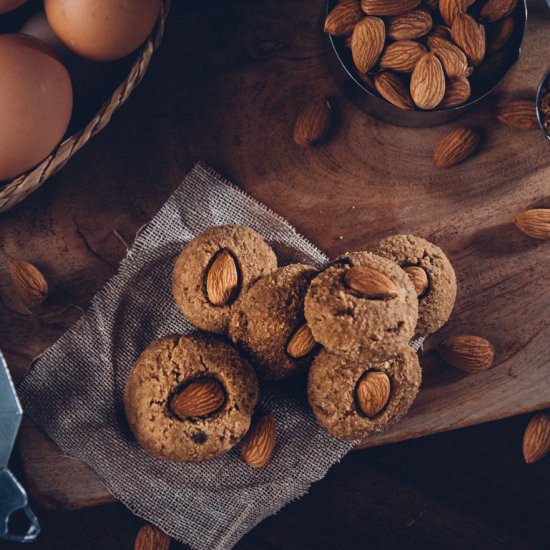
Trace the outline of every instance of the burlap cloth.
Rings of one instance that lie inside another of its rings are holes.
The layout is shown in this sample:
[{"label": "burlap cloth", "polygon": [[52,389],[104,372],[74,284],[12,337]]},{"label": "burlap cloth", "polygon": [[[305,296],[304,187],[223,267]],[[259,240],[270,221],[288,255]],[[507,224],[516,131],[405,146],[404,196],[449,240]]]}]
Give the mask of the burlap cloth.
[{"label": "burlap cloth", "polygon": [[307,406],[304,381],[287,384],[264,384],[260,404],[273,412],[277,422],[277,446],[271,462],[263,469],[252,469],[241,460],[236,449],[218,459],[198,464],[169,463],[149,457],[137,445],[126,424],[122,404],[123,388],[133,362],[151,340],[171,334],[192,332],[194,328],[180,314],[171,298],[171,273],[175,260],[185,243],[209,227],[230,223],[244,224],[255,230],[274,246],[282,265],[298,260],[320,266],[328,259],[284,220],[206,167],[197,164],[137,239],[121,264],[119,271],[93,299],[87,313],[38,360],[18,389],[25,412],[47,432],[64,452],[81,460],[93,468],[111,493],[133,512],[154,524],[175,538],[200,550],[229,548],[264,518],[278,511],[288,502],[302,496],[312,483],[324,477],[329,468],[343,457],[352,445],[333,438],[317,426]]}]

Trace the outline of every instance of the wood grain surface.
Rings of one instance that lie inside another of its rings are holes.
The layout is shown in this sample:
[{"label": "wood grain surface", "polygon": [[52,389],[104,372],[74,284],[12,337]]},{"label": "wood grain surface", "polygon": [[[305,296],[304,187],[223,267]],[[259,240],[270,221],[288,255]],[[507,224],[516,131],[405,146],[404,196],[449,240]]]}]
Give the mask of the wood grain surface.
[{"label": "wood grain surface", "polygon": [[[374,445],[450,430],[550,406],[549,243],[536,242],[519,233],[511,223],[515,213],[528,207],[550,205],[550,150],[540,132],[512,130],[495,122],[494,111],[499,97],[531,97],[550,60],[550,19],[543,0],[529,1],[530,19],[522,57],[496,95],[459,122],[433,129],[406,129],[382,124],[367,116],[339,94],[326,67],[327,41],[319,34],[324,6],[321,0],[299,5],[289,0],[280,2],[219,2],[174,5],[165,41],[143,84],[108,127],[39,192],[0,219],[1,345],[17,381],[25,375],[33,358],[54,342],[78,317],[95,292],[109,279],[139,228],[147,223],[197,159],[208,163],[294,224],[298,230],[332,256],[365,247],[394,232],[416,232],[446,249],[457,271],[460,289],[451,323],[430,341],[422,358],[426,381],[411,414],[392,431],[367,443]],[[77,508],[111,499],[97,478],[85,465],[62,455],[39,429],[26,422],[19,440],[27,481],[38,500],[49,507]],[[440,364],[431,349],[445,334],[467,332],[487,337],[497,348],[495,369],[469,377]],[[291,138],[294,118],[314,94],[330,94],[336,109],[335,126],[327,142],[311,150],[296,147]],[[437,171],[430,162],[434,144],[450,127],[470,123],[482,129],[484,137],[480,153],[470,161],[447,171]],[[51,301],[31,315],[21,307],[8,280],[7,260],[11,257],[33,261],[43,270],[53,290]]]}]

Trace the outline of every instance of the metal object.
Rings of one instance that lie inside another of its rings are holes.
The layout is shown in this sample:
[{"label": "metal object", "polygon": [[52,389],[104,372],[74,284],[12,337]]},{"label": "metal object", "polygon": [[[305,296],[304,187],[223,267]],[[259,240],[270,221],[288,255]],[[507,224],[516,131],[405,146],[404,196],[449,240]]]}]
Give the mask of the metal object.
[{"label": "metal object", "polygon": [[[536,99],[536,109],[539,125],[545,136],[548,141],[550,141],[550,135],[544,125],[544,113],[542,112],[541,105],[543,97],[546,91],[550,94],[550,70],[548,70],[540,82],[537,90]],[[549,4],[550,7],[550,0],[546,0]]]},{"label": "metal object", "polygon": [[[516,14],[518,25],[507,46],[502,50],[493,54],[491,63],[486,61],[478,67],[471,78],[472,99],[464,104],[453,108],[428,111],[406,111],[398,108],[380,97],[375,91],[371,91],[356,70],[352,59],[350,49],[345,46],[345,37],[329,37],[331,47],[327,57],[328,66],[336,83],[345,95],[361,109],[376,118],[397,126],[414,127],[430,127],[446,123],[465,113],[489,96],[502,80],[509,70],[519,59],[527,22],[527,0],[522,0]],[[338,0],[327,0],[326,15],[335,6]]]},{"label": "metal object", "polygon": [[[29,542],[35,540],[41,530],[38,520],[28,505],[26,492],[13,475],[8,468],[9,459],[12,451],[22,418],[22,411],[7,365],[0,351],[0,539],[21,542]],[[26,515],[29,524],[26,533],[16,533],[10,532],[9,520],[12,514],[20,510]]]}]

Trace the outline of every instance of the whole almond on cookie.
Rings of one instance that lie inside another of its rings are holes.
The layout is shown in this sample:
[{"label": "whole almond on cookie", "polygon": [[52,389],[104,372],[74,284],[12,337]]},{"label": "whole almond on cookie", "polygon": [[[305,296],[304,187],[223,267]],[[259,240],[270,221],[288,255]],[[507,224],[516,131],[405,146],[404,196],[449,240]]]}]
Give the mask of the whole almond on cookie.
[{"label": "whole almond on cookie", "polygon": [[397,107],[404,110],[414,110],[414,103],[410,95],[409,89],[405,85],[399,76],[388,71],[376,75],[374,82],[375,88],[382,97]]},{"label": "whole almond on cookie", "polygon": [[534,463],[540,460],[550,452],[550,414],[547,412],[539,412],[532,417],[528,424],[524,433],[522,449],[525,462],[528,464]]},{"label": "whole almond on cookie", "polygon": [[292,357],[298,359],[306,356],[315,348],[316,344],[311,331],[307,324],[305,322],[293,333],[287,344],[287,353]]},{"label": "whole almond on cookie", "polygon": [[449,79],[447,82],[445,95],[443,100],[439,107],[442,108],[452,108],[463,104],[468,101],[471,95],[471,87],[468,78],[464,77]]},{"label": "whole almond on cookie", "polygon": [[11,278],[16,291],[23,301],[30,305],[35,306],[39,305],[47,298],[48,292],[48,285],[46,280],[42,273],[31,263],[19,260],[10,260],[9,265],[9,269]]},{"label": "whole almond on cookie", "polygon": [[183,419],[191,417],[201,417],[211,414],[221,408],[225,401],[225,393],[220,383],[216,380],[212,378],[203,378],[190,383],[173,397],[170,403],[170,407],[172,411],[178,418]]},{"label": "whole almond on cookie", "polygon": [[386,275],[375,269],[363,266],[353,266],[345,274],[344,281],[348,288],[357,292],[369,299],[388,299],[396,297],[398,294],[397,287],[393,281]]},{"label": "whole almond on cookie", "polygon": [[393,16],[400,15],[413,10],[421,3],[421,0],[361,0],[361,5],[362,9],[367,15],[384,16]]},{"label": "whole almond on cookie", "polygon": [[447,40],[436,36],[429,36],[427,40],[429,49],[438,57],[442,64],[447,78],[466,77],[470,75],[471,71],[468,65],[468,59],[465,53],[454,44]]},{"label": "whole almond on cookie", "polygon": [[387,35],[394,40],[407,40],[420,38],[429,33],[432,28],[433,22],[432,17],[428,11],[422,9],[418,9],[401,15],[392,17],[388,22]]},{"label": "whole almond on cookie", "polygon": [[358,406],[364,415],[371,418],[379,414],[386,406],[390,398],[391,392],[391,383],[389,377],[384,373],[376,371],[370,371],[363,376],[358,383],[356,389],[356,398]]},{"label": "whole almond on cookie", "polygon": [[267,413],[254,424],[245,437],[241,445],[241,456],[248,465],[254,468],[260,468],[265,466],[270,460],[276,445],[276,432],[275,419],[271,413]]},{"label": "whole almond on cookie", "polygon": [[146,524],[139,530],[134,543],[134,550],[168,550],[171,543],[171,538],[156,527],[152,525]]},{"label": "whole almond on cookie", "polygon": [[445,76],[442,64],[438,58],[432,53],[427,53],[417,63],[412,73],[410,86],[411,96],[416,106],[422,109],[435,109],[441,102],[445,94]]},{"label": "whole almond on cookie", "polygon": [[416,266],[409,266],[403,268],[409,277],[415,287],[416,293],[418,297],[422,296],[426,291],[428,287],[429,283],[428,277],[426,272],[423,268]]},{"label": "whole almond on cookie", "polygon": [[492,365],[494,357],[494,349],[491,343],[486,339],[476,336],[465,335],[459,336],[451,337],[442,342],[437,348],[438,353],[442,359],[452,366],[466,372],[473,373],[480,372],[489,369]]},{"label": "whole almond on cookie", "polygon": [[387,69],[402,73],[409,73],[413,71],[418,61],[427,51],[425,47],[418,42],[411,40],[401,40],[389,44],[385,49],[380,59],[380,68]]},{"label": "whole almond on cookie", "polygon": [[356,23],[364,16],[358,0],[341,0],[331,11],[327,16],[324,26],[324,31],[329,34],[336,36],[344,36],[351,33]]},{"label": "whole almond on cookie", "polygon": [[468,14],[460,14],[455,17],[451,27],[451,36],[455,43],[462,49],[474,66],[480,65],[485,57],[486,49],[486,42],[485,27]]},{"label": "whole almond on cookie", "polygon": [[239,285],[239,275],[236,262],[231,253],[226,250],[222,250],[217,253],[206,274],[206,293],[209,300],[212,304],[220,306],[228,303],[232,298]]},{"label": "whole almond on cookie", "polygon": [[521,99],[504,101],[499,105],[497,115],[498,120],[508,126],[519,129],[533,129],[538,127],[538,122],[535,103],[533,100]]},{"label": "whole almond on cookie", "polygon": [[305,147],[312,145],[322,140],[326,135],[330,127],[332,115],[332,109],[328,98],[324,97],[320,97],[311,101],[299,115],[296,121],[294,128],[293,138],[296,144]]},{"label": "whole almond on cookie", "polygon": [[537,209],[531,209],[518,214],[515,219],[515,224],[517,228],[525,234],[535,239],[545,240],[550,239],[550,209],[539,208]]},{"label": "whole almond on cookie", "polygon": [[465,160],[473,154],[479,145],[480,139],[479,133],[475,129],[462,127],[454,129],[442,138],[438,143],[434,151],[433,160],[434,165],[438,168],[448,168]]},{"label": "whole almond on cookie", "polygon": [[385,31],[385,25],[382,19],[375,17],[364,17],[355,27],[352,36],[351,43],[352,57],[357,70],[362,73],[365,73],[372,69],[377,62],[384,48],[386,36]]},{"label": "whole almond on cookie", "polygon": [[491,23],[511,15],[518,5],[518,0],[485,0],[480,13],[480,20],[486,22]]}]

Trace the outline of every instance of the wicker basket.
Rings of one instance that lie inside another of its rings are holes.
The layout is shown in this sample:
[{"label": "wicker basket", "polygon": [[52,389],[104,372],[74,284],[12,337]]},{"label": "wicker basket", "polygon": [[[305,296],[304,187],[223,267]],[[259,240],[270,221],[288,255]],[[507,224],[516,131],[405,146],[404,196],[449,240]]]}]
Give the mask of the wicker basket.
[{"label": "wicker basket", "polygon": [[114,91],[108,100],[104,103],[96,114],[85,127],[62,141],[51,154],[38,165],[31,170],[4,184],[0,184],[0,213],[5,212],[20,202],[37,189],[52,175],[62,169],[72,156],[82,148],[88,141],[108,124],[113,114],[128,98],[132,92],[139,84],[148,69],[152,56],[159,46],[163,36],[170,4],[170,0],[162,0],[159,19],[153,32],[146,42],[141,46],[136,59],[127,77]]}]

